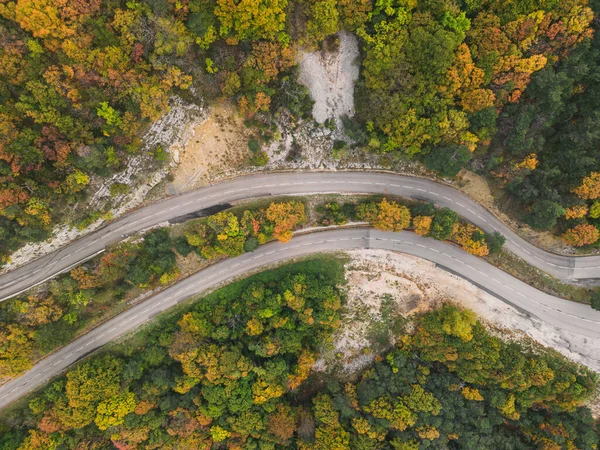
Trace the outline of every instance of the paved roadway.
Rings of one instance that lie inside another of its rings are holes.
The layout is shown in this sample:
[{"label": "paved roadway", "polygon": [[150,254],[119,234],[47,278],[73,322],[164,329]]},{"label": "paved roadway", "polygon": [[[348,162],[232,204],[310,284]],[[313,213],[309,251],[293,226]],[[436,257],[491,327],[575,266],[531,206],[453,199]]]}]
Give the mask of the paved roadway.
[{"label": "paved roadway", "polygon": [[[600,338],[600,311],[594,311],[588,306],[551,296],[535,289],[491,265],[482,259],[471,255],[450,244],[422,237],[410,232],[396,233],[365,229],[347,228],[300,235],[285,244],[274,242],[260,247],[254,252],[219,262],[189,277],[140,303],[105,323],[44,359],[23,375],[0,387],[0,409],[45,383],[75,362],[93,351],[133,330],[159,313],[190,297],[239,276],[291,258],[318,252],[364,248],[386,249],[406,253],[427,259],[467,279],[516,307],[522,313],[534,316],[547,323],[585,338]],[[588,348],[588,352],[592,358],[600,360],[600,349]]]},{"label": "paved roadway", "polygon": [[448,207],[486,231],[500,231],[507,239],[505,248],[539,269],[567,282],[582,279],[600,279],[600,256],[578,257],[561,256],[541,250],[520,237],[483,207],[458,190],[431,180],[376,172],[296,172],[252,175],[220,183],[167,199],[139,209],[90,234],[85,236],[54,252],[0,276],[0,301],[10,298],[60,273],[68,270],[84,260],[100,252],[107,246],[123,239],[123,235],[129,235],[146,228],[205,208],[232,201],[261,196],[292,194],[308,194],[337,192],[350,193],[366,193],[395,195],[432,201],[438,205]]}]

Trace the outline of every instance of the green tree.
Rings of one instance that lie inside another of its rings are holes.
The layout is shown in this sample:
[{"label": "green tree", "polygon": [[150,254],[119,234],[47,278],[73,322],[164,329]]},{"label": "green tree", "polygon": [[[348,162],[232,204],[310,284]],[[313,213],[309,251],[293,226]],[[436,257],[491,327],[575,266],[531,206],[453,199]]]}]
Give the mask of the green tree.
[{"label": "green tree", "polygon": [[564,215],[565,209],[559,204],[550,200],[541,200],[535,202],[530,213],[526,217],[527,223],[536,229],[550,229],[556,225],[558,218]]},{"label": "green tree", "polygon": [[458,215],[453,211],[447,208],[444,208],[436,213],[432,221],[430,231],[430,235],[434,238],[440,240],[444,240],[449,239],[452,235],[455,225],[458,221]]},{"label": "green tree", "polygon": [[430,169],[439,172],[444,176],[452,178],[456,176],[460,170],[464,168],[467,163],[472,159],[472,154],[464,145],[451,145],[442,147],[430,149],[428,154],[424,158],[425,165]]}]

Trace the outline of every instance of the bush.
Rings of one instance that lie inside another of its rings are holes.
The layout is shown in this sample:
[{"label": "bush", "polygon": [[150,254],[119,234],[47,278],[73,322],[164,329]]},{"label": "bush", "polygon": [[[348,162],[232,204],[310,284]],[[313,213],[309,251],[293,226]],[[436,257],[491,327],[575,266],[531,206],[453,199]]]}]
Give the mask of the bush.
[{"label": "bush", "polygon": [[321,224],[326,226],[335,225],[342,225],[347,223],[347,218],[344,213],[343,208],[340,208],[339,204],[335,202],[329,202],[323,206],[318,209],[323,215],[320,221]]},{"label": "bush", "polygon": [[109,189],[110,193],[111,196],[114,197],[119,195],[123,195],[128,193],[130,188],[128,184],[122,183],[118,183],[118,182],[112,184]]},{"label": "bush", "polygon": [[309,119],[312,115],[312,110],[314,102],[306,87],[298,83],[294,76],[284,76],[280,86],[273,97],[273,104],[275,109],[284,108],[288,110],[295,118]]},{"label": "bush", "polygon": [[489,254],[493,254],[500,251],[505,242],[505,238],[502,234],[497,231],[492,232],[494,233],[484,233],[484,239],[486,242],[489,250]]},{"label": "bush", "polygon": [[596,310],[600,310],[600,292],[594,292],[591,298],[591,307]]},{"label": "bush", "polygon": [[339,159],[347,155],[345,149],[347,145],[348,144],[344,141],[340,140],[335,140],[333,146],[332,155],[335,159]]},{"label": "bush", "polygon": [[249,237],[245,242],[244,247],[244,251],[247,252],[252,252],[256,250],[259,246],[259,242],[257,238],[255,237]]},{"label": "bush", "polygon": [[248,141],[248,148],[254,153],[258,153],[261,149],[261,145],[259,141],[253,138]]},{"label": "bush", "polygon": [[348,220],[352,221],[357,220],[356,213],[356,207],[354,204],[350,203],[344,203],[341,208],[342,213]]},{"label": "bush", "polygon": [[269,158],[266,152],[262,151],[261,151],[257,153],[251,158],[250,163],[251,164],[255,166],[264,166],[269,162]]},{"label": "bush", "polygon": [[434,204],[430,202],[425,203],[419,203],[411,207],[411,212],[413,216],[435,216],[436,210]]},{"label": "bush", "polygon": [[447,208],[444,208],[435,215],[433,219],[430,231],[430,235],[436,239],[440,240],[444,240],[449,239],[452,235],[454,227],[458,220],[458,215],[453,211]]},{"label": "bush", "polygon": [[174,239],[174,246],[176,250],[181,256],[186,257],[193,250],[192,246],[188,243],[187,238],[184,236],[180,236]]},{"label": "bush", "polygon": [[341,117],[344,131],[344,134],[358,145],[366,145],[369,141],[369,134],[365,131],[364,126],[354,119],[345,115]]}]

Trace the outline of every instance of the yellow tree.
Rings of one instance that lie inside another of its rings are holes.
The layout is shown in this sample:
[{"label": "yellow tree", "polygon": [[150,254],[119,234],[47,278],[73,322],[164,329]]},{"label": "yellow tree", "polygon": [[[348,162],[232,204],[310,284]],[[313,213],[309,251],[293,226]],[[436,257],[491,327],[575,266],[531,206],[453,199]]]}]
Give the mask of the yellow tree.
[{"label": "yellow tree", "polygon": [[378,229],[386,231],[401,231],[409,226],[411,218],[410,211],[404,206],[399,205],[393,201],[388,202],[385,198],[378,204],[378,212],[376,218],[373,223],[373,226]]},{"label": "yellow tree", "polygon": [[292,232],[296,226],[305,221],[306,217],[304,204],[296,201],[291,202],[271,203],[266,211],[266,216],[268,220],[274,224],[274,232],[273,236],[281,242],[286,242],[290,240],[292,236]]},{"label": "yellow tree", "polygon": [[583,178],[582,184],[573,190],[573,191],[579,198],[592,200],[600,198],[600,172],[593,172],[588,176]]},{"label": "yellow tree", "polygon": [[100,430],[105,430],[110,427],[119,425],[123,423],[126,415],[134,411],[136,407],[135,395],[130,392],[125,392],[104,400],[98,404],[96,417],[94,421]]},{"label": "yellow tree", "polygon": [[219,19],[220,23],[219,33],[224,37],[229,37],[233,38],[232,43],[238,40],[255,39],[271,39],[278,33],[284,30],[286,17],[285,10],[288,4],[287,0],[242,0],[238,1],[230,0],[218,0],[214,10],[214,15]]},{"label": "yellow tree", "polygon": [[433,218],[432,216],[417,216],[413,218],[413,225],[415,233],[421,235],[427,235],[430,230]]},{"label": "yellow tree", "polygon": [[482,88],[484,81],[485,72],[474,64],[469,47],[464,43],[459,46],[454,63],[448,70],[446,76],[446,85],[440,86],[440,90],[450,97],[455,96],[465,111],[472,113],[493,105],[495,100],[495,95],[491,90]]},{"label": "yellow tree", "polygon": [[485,240],[481,239],[474,239],[474,235],[478,235],[482,238],[483,234],[480,229],[471,224],[463,224],[457,223],[452,234],[452,239],[459,244],[466,251],[477,256],[485,256],[489,254],[489,250]]}]

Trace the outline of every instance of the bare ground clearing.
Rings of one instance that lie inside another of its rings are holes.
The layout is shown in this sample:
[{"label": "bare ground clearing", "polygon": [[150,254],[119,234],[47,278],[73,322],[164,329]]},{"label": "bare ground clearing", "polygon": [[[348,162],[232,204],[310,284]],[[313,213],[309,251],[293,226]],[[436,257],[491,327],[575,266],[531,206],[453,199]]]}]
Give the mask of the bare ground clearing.
[{"label": "bare ground clearing", "polygon": [[374,345],[369,335],[373,324],[381,320],[382,307],[386,299],[390,300],[396,312],[405,317],[434,308],[444,302],[450,302],[471,309],[492,329],[504,338],[514,339],[524,343],[534,341],[565,356],[573,361],[584,365],[600,373],[600,361],[597,350],[600,346],[600,339],[585,338],[555,328],[534,317],[527,316],[495,297],[476,287],[467,281],[436,267],[433,263],[409,255],[381,250],[368,250],[349,251],[350,261],[347,265],[346,277],[348,281],[348,300],[343,319],[343,326],[337,334],[331,346],[326,347],[317,365],[317,370],[326,370],[334,364],[348,374],[354,373],[372,362],[375,356]]}]

